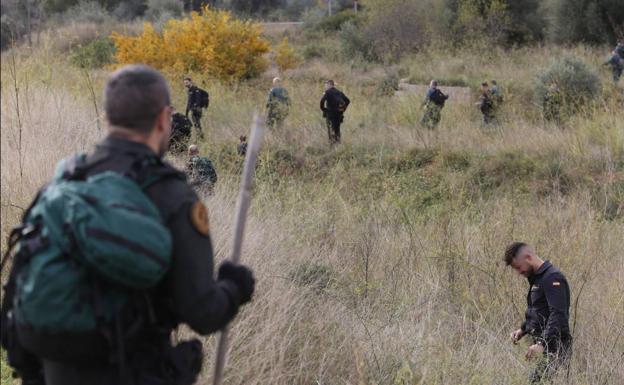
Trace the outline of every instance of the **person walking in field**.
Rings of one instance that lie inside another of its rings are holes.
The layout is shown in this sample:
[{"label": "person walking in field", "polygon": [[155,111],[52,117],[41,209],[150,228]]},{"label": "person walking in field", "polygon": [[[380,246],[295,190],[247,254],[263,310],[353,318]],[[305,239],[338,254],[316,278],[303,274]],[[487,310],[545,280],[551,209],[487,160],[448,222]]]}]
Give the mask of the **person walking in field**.
[{"label": "person walking in field", "polygon": [[333,80],[327,80],[325,83],[325,91],[320,101],[320,108],[326,121],[328,132],[329,141],[332,146],[341,143],[341,134],[340,127],[344,119],[344,114],[350,103],[349,98],[342,92],[336,88]]},{"label": "person walking in field", "polygon": [[58,165],[54,178],[37,196],[25,214],[22,225],[13,230],[7,250],[16,247],[2,302],[2,346],[7,352],[8,362],[22,378],[24,385],[192,385],[198,377],[204,357],[199,339],[173,343],[172,332],[183,323],[202,336],[223,329],[252,298],[255,282],[250,268],[230,262],[222,263],[215,274],[214,257],[207,209],[186,181],[184,174],[163,160],[170,138],[172,111],[168,83],[158,71],[143,65],[129,65],[117,70],[107,80],[104,93],[104,108],[108,124],[108,136],[90,153],[67,158]]},{"label": "person walking in field", "polygon": [[188,118],[190,111],[191,115],[191,119],[196,130],[199,138],[203,138],[203,131],[201,126],[202,110],[208,108],[209,104],[209,96],[208,92],[194,85],[192,80],[189,76],[184,79],[184,85],[187,89],[187,103],[185,116]]},{"label": "person walking in field", "polygon": [[481,112],[483,116],[483,123],[486,125],[495,121],[494,110],[494,102],[491,95],[487,81],[481,84],[481,94],[477,103],[477,105]]},{"label": "person walking in field", "polygon": [[612,71],[613,81],[617,84],[624,70],[624,57],[620,55],[618,51],[614,50],[611,55],[609,59],[603,64],[606,66],[610,66]]},{"label": "person walking in field", "polygon": [[429,129],[434,129],[439,123],[441,119],[441,111],[445,104],[445,103],[449,96],[444,94],[438,87],[438,83],[435,79],[430,82],[430,87],[422,104],[426,110],[423,117],[421,120],[421,124]]},{"label": "person walking in field", "polygon": [[536,253],[533,247],[525,243],[519,242],[514,242],[505,250],[504,261],[507,266],[511,266],[518,274],[527,278],[529,285],[525,318],[519,329],[511,333],[511,341],[516,344],[525,336],[530,336],[533,340],[525,355],[526,360],[537,361],[529,377],[531,384],[537,384],[551,379],[557,370],[562,367],[567,369],[572,351],[572,338],[569,325],[570,288],[565,275],[550,262],[542,260]]},{"label": "person walking in field", "polygon": [[290,103],[288,92],[285,88],[281,86],[281,80],[278,76],[273,79],[273,86],[269,92],[266,105],[267,113],[267,126],[270,128],[281,128],[285,119],[289,113]]}]

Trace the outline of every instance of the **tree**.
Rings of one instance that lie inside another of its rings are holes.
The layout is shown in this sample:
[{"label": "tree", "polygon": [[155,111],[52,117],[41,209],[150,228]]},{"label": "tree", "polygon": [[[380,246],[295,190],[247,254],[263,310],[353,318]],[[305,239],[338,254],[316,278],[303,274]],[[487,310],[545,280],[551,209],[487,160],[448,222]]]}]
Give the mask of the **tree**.
[{"label": "tree", "polygon": [[553,42],[560,43],[583,42],[588,43],[596,43],[615,42],[617,37],[624,38],[624,7],[621,0],[550,0],[547,7],[548,12],[551,16],[552,22],[549,26],[548,35]]}]

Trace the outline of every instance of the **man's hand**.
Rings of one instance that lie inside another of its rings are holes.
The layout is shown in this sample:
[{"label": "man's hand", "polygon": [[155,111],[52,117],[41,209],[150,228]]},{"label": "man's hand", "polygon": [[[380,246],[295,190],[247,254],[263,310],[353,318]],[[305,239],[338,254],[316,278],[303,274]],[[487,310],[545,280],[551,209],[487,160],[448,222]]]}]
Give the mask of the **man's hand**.
[{"label": "man's hand", "polygon": [[544,351],[544,347],[540,344],[534,344],[529,347],[525,355],[526,360],[530,361],[531,360],[537,356],[541,355]]},{"label": "man's hand", "polygon": [[511,333],[511,337],[513,344],[517,344],[518,342],[526,333],[521,330],[523,329],[519,329]]},{"label": "man's hand", "polygon": [[241,305],[250,301],[254,291],[255,285],[255,280],[252,271],[245,266],[233,263],[229,261],[225,261],[220,265],[218,272],[218,280],[230,280],[238,287],[239,295],[239,304]]}]

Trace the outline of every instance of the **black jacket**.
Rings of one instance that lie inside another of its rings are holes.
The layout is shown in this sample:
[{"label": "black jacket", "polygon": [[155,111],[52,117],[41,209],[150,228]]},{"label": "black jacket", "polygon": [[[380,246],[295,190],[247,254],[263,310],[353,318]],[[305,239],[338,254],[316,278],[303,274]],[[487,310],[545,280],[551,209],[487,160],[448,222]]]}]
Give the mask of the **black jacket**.
[{"label": "black jacket", "polygon": [[188,88],[187,93],[188,95],[186,111],[187,116],[190,110],[202,109],[201,105],[202,93],[207,92],[201,89],[194,85]]},{"label": "black jacket", "polygon": [[344,93],[333,87],[325,91],[320,101],[320,108],[323,112],[325,116],[331,116],[342,115],[344,111],[340,111],[340,105],[343,104],[345,109],[350,103],[350,101]]},{"label": "black jacket", "polygon": [[[159,362],[165,351],[170,348],[170,332],[183,322],[200,334],[205,335],[221,329],[237,314],[239,295],[237,285],[230,281],[217,281],[214,277],[213,251],[210,237],[199,232],[191,222],[191,209],[199,198],[185,180],[184,174],[158,158],[150,148],[142,144],[110,136],[97,146],[94,153],[87,157],[89,176],[108,170],[125,173],[137,159],[151,158],[155,162],[140,172],[149,175],[160,174],[162,178],[146,189],[146,194],[158,208],[166,225],[171,232],[173,243],[172,265],[161,283],[149,293],[156,316],[156,324],[143,331],[143,342],[134,348],[126,347],[127,369],[134,378],[150,368],[147,372],[152,374],[165,364]],[[92,367],[56,363],[46,361],[44,365],[49,385],[72,385],[76,384],[111,385],[120,383],[118,378],[119,368],[104,362]]]},{"label": "black jacket", "polygon": [[570,291],[568,283],[564,275],[548,261],[545,261],[538,271],[528,279],[530,285],[527,297],[527,309],[525,315],[525,321],[520,328],[525,332],[530,334],[538,340],[543,341],[547,351],[555,351],[561,341],[566,341],[570,339],[569,319]]}]

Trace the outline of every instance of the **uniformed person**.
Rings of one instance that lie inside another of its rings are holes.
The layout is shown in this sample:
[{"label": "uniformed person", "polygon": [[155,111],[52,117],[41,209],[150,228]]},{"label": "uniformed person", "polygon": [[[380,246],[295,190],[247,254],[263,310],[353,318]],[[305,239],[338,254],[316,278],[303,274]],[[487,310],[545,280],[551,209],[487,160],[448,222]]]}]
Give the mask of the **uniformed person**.
[{"label": "uniformed person", "polygon": [[325,83],[325,91],[320,101],[320,108],[326,121],[329,140],[331,145],[335,145],[341,142],[341,136],[340,127],[344,119],[344,113],[351,102],[346,95],[335,87],[335,84],[333,80],[327,80]]},{"label": "uniformed person", "polygon": [[610,66],[612,71],[613,80],[616,84],[618,82],[624,70],[624,57],[621,56],[617,50],[613,50],[610,57],[603,65]]},{"label": "uniformed person", "polygon": [[182,114],[183,113],[176,112],[172,106],[172,121],[170,142],[169,151],[172,153],[182,153],[186,147],[186,143],[190,138],[191,134],[192,124],[189,119]]},{"label": "uniformed person", "polygon": [[241,135],[239,138],[239,143],[237,146],[237,151],[238,155],[243,156],[245,156],[247,151],[248,144],[247,142],[247,138],[245,135]]},{"label": "uniformed person", "polygon": [[503,102],[503,98],[502,91],[498,84],[496,80],[491,80],[492,86],[490,90],[490,95],[492,100],[494,104],[494,110],[495,114],[500,108]]},{"label": "uniformed person", "polygon": [[479,100],[476,104],[481,112],[483,116],[483,123],[487,125],[495,120],[494,111],[494,103],[490,91],[489,86],[487,82],[483,82],[481,85],[481,93],[479,97]]},{"label": "uniformed person", "polygon": [[530,383],[536,383],[551,378],[559,367],[568,365],[572,350],[572,339],[569,327],[570,288],[563,273],[549,262],[541,259],[530,245],[520,242],[515,242],[506,249],[504,259],[507,266],[512,266],[517,273],[527,278],[529,285],[527,297],[527,307],[524,321],[519,329],[511,333],[511,341],[515,344],[526,335],[531,336],[532,342],[525,355],[526,360],[537,360],[537,364],[530,375]]},{"label": "uniformed person", "polygon": [[615,49],[615,50],[618,54],[620,57],[624,58],[624,40],[620,40],[617,45]]},{"label": "uniformed person", "polygon": [[[226,262],[221,265],[215,279],[214,272],[214,260],[207,209],[186,181],[184,175],[162,159],[169,144],[171,121],[170,92],[164,77],[152,68],[141,65],[130,65],[122,68],[111,75],[106,83],[104,100],[109,136],[98,144],[87,160],[88,176],[109,170],[126,174],[131,168],[136,175],[146,172],[150,175],[157,173],[163,177],[144,191],[161,212],[163,221],[171,232],[173,243],[172,264],[164,279],[148,294],[153,308],[152,323],[143,325],[133,344],[126,344],[125,359],[113,358],[109,361],[84,363],[42,361],[47,385],[115,385],[129,383],[140,385],[166,384],[175,385],[192,384],[197,376],[202,360],[201,344],[171,346],[171,332],[181,324],[186,324],[199,334],[206,335],[221,329],[233,319],[242,305],[250,301],[254,290],[254,277],[247,267]],[[125,369],[127,378],[120,378]],[[136,169],[137,164],[147,164]],[[117,357],[112,351],[111,357]]]},{"label": "uniformed person", "polygon": [[273,127],[281,128],[285,119],[289,113],[290,103],[288,92],[285,88],[281,86],[281,80],[278,76],[273,79],[273,86],[269,92],[266,105],[267,113],[267,124],[269,128],[275,128]]},{"label": "uniformed person", "polygon": [[208,107],[209,103],[209,97],[207,91],[204,90],[194,85],[190,77],[186,77],[184,80],[184,85],[187,89],[187,97],[186,117],[188,118],[190,111],[192,121],[199,137],[203,139],[203,131],[201,125],[202,109]]},{"label": "uniformed person", "polygon": [[421,120],[421,124],[430,129],[434,129],[438,125],[441,118],[441,111],[445,103],[449,96],[444,94],[438,87],[438,84],[436,80],[431,80],[430,87],[427,92],[425,99],[422,104],[425,108],[425,112]]},{"label": "uniformed person", "polygon": [[194,187],[199,187],[205,189],[211,194],[217,181],[217,174],[215,169],[211,160],[205,157],[199,155],[199,149],[197,145],[194,144],[189,146],[188,153],[189,159],[187,163],[187,173],[190,185]]}]

